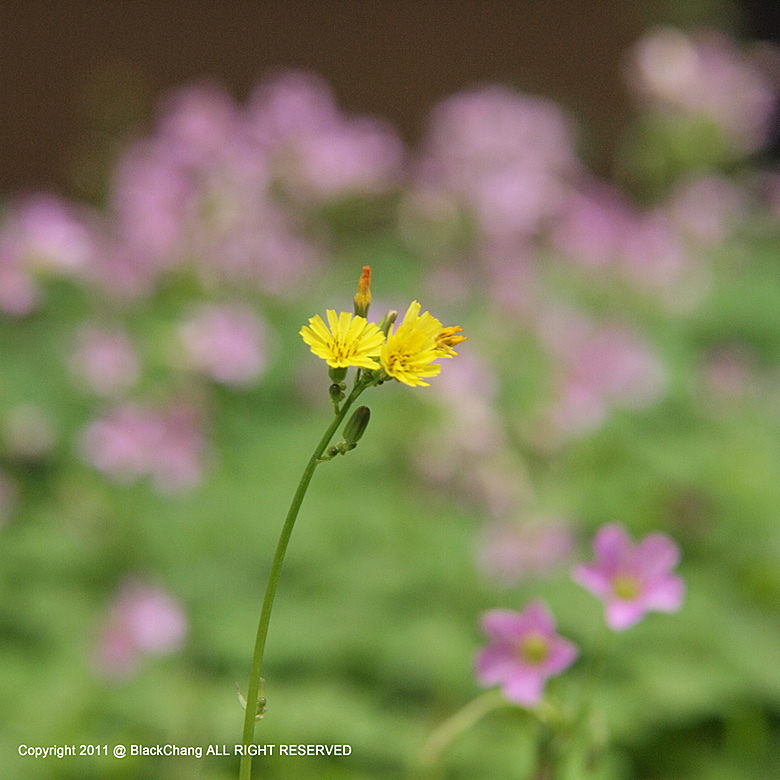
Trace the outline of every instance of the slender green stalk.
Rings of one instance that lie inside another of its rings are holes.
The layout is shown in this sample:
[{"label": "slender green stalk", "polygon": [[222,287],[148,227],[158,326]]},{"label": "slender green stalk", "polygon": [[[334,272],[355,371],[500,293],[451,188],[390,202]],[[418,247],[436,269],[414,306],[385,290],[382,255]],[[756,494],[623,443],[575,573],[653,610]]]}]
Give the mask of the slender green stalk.
[{"label": "slender green stalk", "polygon": [[[302,503],[315,469],[339,426],[343,421],[352,404],[368,384],[357,380],[355,385],[324,434],[307,464],[295,493],[282,529],[271,567],[262,607],[257,633],[251,669],[249,686],[246,698],[247,702],[243,728],[242,743],[245,747],[253,744],[256,710],[259,692],[263,657],[268,629],[277,585],[289,540]],[[241,757],[239,780],[251,780],[252,757],[246,754]]]},{"label": "slender green stalk", "polygon": [[419,771],[425,773],[435,764],[446,747],[488,713],[495,709],[505,706],[514,706],[505,699],[498,690],[491,690],[474,699],[437,727],[427,740],[419,755]]}]

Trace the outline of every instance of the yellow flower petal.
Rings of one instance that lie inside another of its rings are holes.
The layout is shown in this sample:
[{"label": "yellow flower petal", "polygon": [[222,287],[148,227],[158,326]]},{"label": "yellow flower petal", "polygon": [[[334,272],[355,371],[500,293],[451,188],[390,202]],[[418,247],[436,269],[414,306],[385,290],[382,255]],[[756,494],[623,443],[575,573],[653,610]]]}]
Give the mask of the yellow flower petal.
[{"label": "yellow flower petal", "polygon": [[327,361],[328,365],[334,368],[342,368],[353,366],[369,369],[376,369],[381,366],[373,358],[380,354],[384,341],[384,335],[375,323],[368,323],[363,317],[355,316],[347,312],[342,312],[337,316],[335,310],[327,310],[326,315],[328,322],[328,327],[320,316],[316,315],[309,320],[309,326],[304,326],[299,333],[315,355]]},{"label": "yellow flower petal", "polygon": [[413,301],[406,313],[401,324],[395,332],[391,328],[380,356],[383,369],[391,377],[412,387],[429,385],[421,379],[434,376],[440,372],[440,366],[433,362],[439,358],[455,356],[453,345],[462,342],[466,337],[454,335],[462,330],[457,326],[444,328],[441,322],[426,311],[420,316],[420,303]]}]

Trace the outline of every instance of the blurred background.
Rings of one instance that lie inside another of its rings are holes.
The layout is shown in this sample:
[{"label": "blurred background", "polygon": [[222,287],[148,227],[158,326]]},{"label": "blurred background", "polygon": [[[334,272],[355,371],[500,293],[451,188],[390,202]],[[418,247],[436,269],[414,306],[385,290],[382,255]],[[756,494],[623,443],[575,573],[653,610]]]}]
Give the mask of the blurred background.
[{"label": "blurred background", "polygon": [[256,734],[266,744],[350,744],[349,758],[263,758],[255,773],[268,779],[548,778],[537,760],[546,733],[521,711],[495,711],[448,747],[433,768],[417,765],[425,738],[481,692],[472,672],[482,611],[545,599],[583,659],[550,687],[564,705],[575,708],[601,644],[602,609],[568,574],[602,523],[622,522],[635,537],[661,530],[680,543],[688,595],[679,615],[654,615],[613,639],[580,741],[562,778],[762,780],[780,772],[780,177],[777,166],[780,59],[777,6],[767,3],[406,2],[124,3],[73,0],[0,4],[0,366],[0,773],[5,778],[232,778],[239,770],[233,758],[20,758],[18,745],[235,744],[243,719],[234,684],[246,687],[260,601],[281,522],[306,460],[331,416],[326,369],[297,335],[308,318],[329,308],[349,310],[362,265],[373,267],[373,317],[416,299],[446,324],[462,324],[469,338],[426,389],[387,384],[362,396],[372,409],[371,426],[355,452],[318,468],[285,561],[265,657],[269,709]]}]

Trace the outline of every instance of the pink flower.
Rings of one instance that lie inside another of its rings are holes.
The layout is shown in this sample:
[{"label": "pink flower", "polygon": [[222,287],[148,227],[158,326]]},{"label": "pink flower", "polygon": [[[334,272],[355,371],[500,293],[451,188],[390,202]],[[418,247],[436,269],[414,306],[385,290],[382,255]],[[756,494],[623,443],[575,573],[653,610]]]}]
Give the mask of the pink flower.
[{"label": "pink flower", "polygon": [[269,148],[285,142],[290,138],[304,134],[314,134],[326,129],[339,114],[335,99],[327,82],[321,77],[313,73],[288,69],[259,84],[252,93],[248,102],[249,123],[253,135],[263,147]]},{"label": "pink flower", "polygon": [[492,642],[478,654],[476,661],[476,672],[479,682],[485,687],[500,684],[507,699],[525,706],[532,706],[540,701],[547,678],[558,675],[572,664],[578,655],[578,650],[575,645],[557,634],[553,616],[541,601],[534,601],[521,613],[505,610],[493,610],[486,613],[481,620],[483,629]]},{"label": "pink flower", "polygon": [[75,379],[84,382],[92,392],[104,396],[115,395],[129,388],[138,380],[140,372],[138,360],[128,335],[122,330],[104,330],[87,326],[80,331],[76,350],[70,361],[70,367]]},{"label": "pink flower", "polygon": [[164,143],[155,137],[143,139],[125,149],[115,167],[110,198],[118,233],[129,248],[128,254],[142,256],[145,266],[156,271],[175,264],[183,253],[187,238],[188,222],[192,217],[192,201],[196,187],[191,173],[176,155],[182,150],[170,143]]},{"label": "pink flower", "polygon": [[297,184],[303,198],[309,194],[313,197],[326,200],[353,193],[380,193],[388,188],[399,176],[403,163],[403,148],[399,138],[390,126],[369,118],[342,120],[326,132],[300,139],[296,153],[296,165],[294,170],[289,171],[290,177],[300,179],[289,183],[294,188]]},{"label": "pink flower", "polygon": [[220,306],[212,305],[204,308],[180,326],[179,334],[186,351],[189,364],[195,369],[219,382],[232,385],[250,385],[262,373],[265,363],[264,337],[262,324],[250,309],[237,306]]},{"label": "pink flower", "polygon": [[170,142],[171,149],[182,163],[196,165],[207,164],[233,142],[240,132],[241,114],[240,108],[220,84],[211,82],[191,84],[168,94],[162,102],[158,126],[158,136]]},{"label": "pink flower", "polygon": [[268,156],[276,184],[297,201],[325,201],[353,194],[378,194],[395,185],[400,177],[404,161],[404,146],[394,128],[384,122],[367,117],[352,117],[341,112],[327,83],[319,77],[306,72],[286,71],[259,85],[250,98],[247,109],[247,122],[250,134]]},{"label": "pink flower", "polygon": [[533,244],[527,241],[499,240],[487,240],[479,242],[475,248],[475,259],[481,263],[486,271],[486,283],[490,291],[491,298],[498,310],[510,320],[526,319],[533,314],[540,301],[539,282],[537,277]]},{"label": "pink flower", "polygon": [[153,485],[157,491],[163,494],[183,493],[193,489],[203,479],[207,458],[207,445],[203,429],[203,421],[201,411],[186,402],[181,401],[173,403],[153,417],[151,435],[147,442],[148,469]]},{"label": "pink flower", "polygon": [[23,316],[34,310],[39,300],[39,289],[35,278],[40,272],[67,275],[80,274],[89,263],[95,261],[98,218],[85,208],[79,208],[48,194],[38,193],[9,207],[0,226],[0,309],[13,316]]},{"label": "pink flower", "polygon": [[124,678],[135,672],[142,655],[164,655],[176,652],[183,644],[188,628],[186,616],[180,604],[161,588],[133,580],[128,580],[122,586],[110,610],[103,628],[95,657],[96,666],[105,677]]},{"label": "pink flower", "polygon": [[573,147],[573,131],[568,117],[553,102],[514,92],[501,86],[489,86],[455,94],[434,107],[422,157],[418,162],[417,185],[425,191],[439,190],[457,197],[474,215],[483,233],[494,239],[533,235],[543,221],[557,213],[569,186],[568,181],[578,167]]},{"label": "pink flower", "polygon": [[632,207],[615,188],[602,182],[588,181],[580,191],[573,191],[566,200],[558,220],[552,225],[551,236],[555,248],[587,269],[603,269],[612,265],[619,254],[626,237],[632,229],[636,218]]},{"label": "pink flower", "polygon": [[9,220],[10,230],[17,236],[17,248],[24,263],[33,267],[42,267],[65,273],[81,271],[92,260],[96,252],[95,239],[96,216],[85,208],[70,204],[53,195],[38,192],[21,202],[12,209]]},{"label": "pink flower", "polygon": [[674,612],[680,608],[684,596],[685,586],[683,580],[670,572],[680,560],[680,550],[672,539],[661,533],[649,534],[635,546],[623,526],[608,523],[596,533],[593,545],[595,557],[594,563],[577,566],[573,573],[574,580],[605,602],[607,626],[616,631],[627,629],[637,623],[649,611]]},{"label": "pink flower", "polygon": [[667,214],[661,208],[641,213],[633,223],[630,230],[626,231],[619,255],[619,259],[626,278],[641,288],[662,292],[679,294],[678,288],[685,288],[687,279],[696,275],[691,267],[692,259]]},{"label": "pink flower", "polygon": [[629,78],[635,90],[651,108],[682,116],[707,118],[719,126],[737,150],[748,153],[757,151],[770,139],[772,118],[776,103],[776,94],[771,80],[764,72],[754,56],[743,54],[726,36],[714,31],[701,31],[691,36],[673,28],[658,28],[647,33],[636,45],[629,64]]},{"label": "pink flower", "polygon": [[141,478],[148,471],[148,445],[153,427],[149,411],[137,405],[128,404],[113,410],[109,415],[91,422],[82,436],[82,450],[87,461],[95,468],[119,483],[129,483]]},{"label": "pink flower", "polygon": [[82,448],[85,459],[95,468],[116,482],[127,484],[148,476],[157,490],[165,494],[185,492],[195,486],[202,478],[207,449],[199,412],[185,402],[177,402],[161,410],[154,409],[134,404],[127,404],[117,407],[107,416],[91,422],[82,436]]},{"label": "pink flower", "polygon": [[559,388],[549,413],[556,432],[569,435],[588,432],[598,428],[606,419],[612,408],[642,409],[650,406],[662,396],[666,383],[663,366],[658,358],[629,326],[618,323],[596,322],[576,312],[564,310],[546,312],[541,324],[541,336],[557,364]]}]

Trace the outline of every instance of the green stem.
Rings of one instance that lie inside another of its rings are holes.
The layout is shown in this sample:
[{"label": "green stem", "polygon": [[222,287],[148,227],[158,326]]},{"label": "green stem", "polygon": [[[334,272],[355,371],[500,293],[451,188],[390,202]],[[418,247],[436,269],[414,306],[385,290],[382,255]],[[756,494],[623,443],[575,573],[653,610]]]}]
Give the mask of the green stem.
[{"label": "green stem", "polygon": [[428,770],[436,763],[441,754],[452,741],[467,730],[488,713],[500,707],[513,705],[504,698],[499,690],[491,690],[474,699],[438,726],[428,739],[422,749],[419,756],[420,767],[423,771]]},{"label": "green stem", "polygon": [[[557,741],[551,744],[551,750],[547,760],[552,778],[585,777],[586,768],[583,755],[587,755],[587,761],[593,763],[598,761],[607,741],[606,725],[594,709],[594,696],[610,656],[610,649],[616,637],[615,632],[608,629],[605,625],[601,625],[594,635],[591,644],[592,649],[586,663],[579,689],[572,702],[573,708],[570,721],[559,731]],[[592,776],[588,770],[587,777]]]},{"label": "green stem", "polygon": [[[366,383],[356,382],[350,394],[327,429],[307,464],[295,493],[282,529],[273,560],[264,597],[257,633],[251,669],[249,686],[246,698],[247,702],[243,728],[242,743],[245,747],[253,744],[256,712],[265,644],[277,585],[286,551],[293,528],[306,492],[318,462],[353,403],[363,390],[367,387]],[[242,755],[240,763],[240,780],[251,780],[252,756]]]}]

